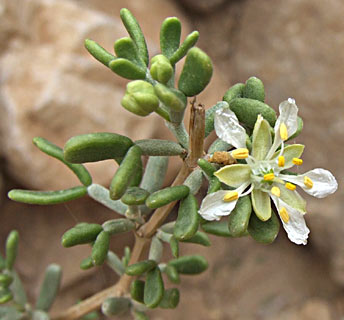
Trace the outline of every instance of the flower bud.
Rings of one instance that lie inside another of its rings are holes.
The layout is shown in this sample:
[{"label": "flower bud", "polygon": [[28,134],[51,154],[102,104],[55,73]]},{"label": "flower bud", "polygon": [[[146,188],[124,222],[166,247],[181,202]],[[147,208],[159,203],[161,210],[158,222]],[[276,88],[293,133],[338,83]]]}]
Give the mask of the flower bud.
[{"label": "flower bud", "polygon": [[151,64],[150,73],[153,79],[154,79],[161,83],[165,84],[169,81],[172,76],[173,72],[173,68],[168,58],[163,55],[160,54],[155,56],[151,59]]},{"label": "flower bud", "polygon": [[123,98],[121,102],[122,106],[129,111],[137,115],[142,116],[146,116],[157,109],[159,105],[159,99],[155,94],[153,86],[147,82],[142,80],[136,80],[128,83],[126,93]]}]

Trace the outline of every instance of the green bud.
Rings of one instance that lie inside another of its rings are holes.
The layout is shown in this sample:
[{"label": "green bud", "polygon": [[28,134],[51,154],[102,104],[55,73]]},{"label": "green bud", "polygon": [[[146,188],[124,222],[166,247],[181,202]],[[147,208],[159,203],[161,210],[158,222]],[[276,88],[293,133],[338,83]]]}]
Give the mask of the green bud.
[{"label": "green bud", "polygon": [[174,201],[180,200],[184,198],[188,195],[190,190],[187,186],[182,185],[178,186],[168,187],[155,192],[150,195],[146,200],[146,205],[151,209],[155,209],[161,207],[170,203]]},{"label": "green bud", "polygon": [[93,264],[97,266],[102,265],[105,261],[107,257],[108,249],[109,251],[110,235],[105,231],[101,231],[98,235],[96,239],[94,244],[93,244],[91,257],[92,257]]},{"label": "green bud", "polygon": [[85,134],[72,137],[67,142],[64,147],[64,157],[66,161],[73,163],[78,163],[93,162],[116,158],[117,157],[124,157],[128,150],[134,143],[127,137],[113,133],[93,133],[91,134]]},{"label": "green bud", "polygon": [[126,266],[125,273],[128,275],[133,276],[137,276],[149,271],[157,266],[157,265],[156,261],[152,260],[144,260],[131,265],[127,267]]},{"label": "green bud", "polygon": [[189,274],[189,275],[202,273],[204,271],[208,268],[208,263],[205,259],[205,258],[199,255],[188,255],[190,256],[185,256],[175,259],[168,261],[168,265],[175,267],[178,273],[185,274]]},{"label": "green bud", "polygon": [[158,108],[159,104],[159,100],[155,93],[154,88],[151,84],[145,81],[141,80],[137,80],[129,83],[128,82],[126,92],[121,101],[122,106],[129,111],[137,115],[142,116],[146,116],[153,112]]},{"label": "green bud", "polygon": [[154,56],[151,60],[151,64],[150,73],[153,79],[154,79],[161,83],[165,84],[169,81],[173,74],[173,68],[169,60],[166,56],[165,56],[161,54]]},{"label": "green bud", "polygon": [[158,307],[172,309],[176,308],[179,303],[180,293],[179,295],[179,290],[176,288],[172,288],[165,291],[162,299]]},{"label": "green bud", "polygon": [[229,216],[228,221],[228,228],[230,233],[232,237],[240,237],[246,234],[252,210],[252,208],[250,196],[243,196],[245,197],[240,197],[234,209]]},{"label": "green bud", "polygon": [[124,314],[129,311],[129,309],[131,305],[130,299],[123,297],[110,297],[105,300],[102,305],[101,308],[103,314],[109,317],[114,316],[119,316]]},{"label": "green bud", "polygon": [[203,91],[210,81],[212,74],[213,70],[212,63],[208,55],[207,55],[200,49],[195,47],[189,50],[187,54],[183,69],[179,79],[178,85],[178,89],[183,92],[187,96],[194,96],[198,94]]},{"label": "green bud", "polygon": [[104,222],[102,226],[104,231],[105,231],[111,235],[127,232],[132,230],[135,229],[135,223],[132,221],[128,219],[122,218],[118,219],[115,219]]},{"label": "green bud", "polygon": [[144,303],[147,307],[152,308],[154,308],[158,306],[163,297],[164,291],[164,285],[160,269],[157,267],[147,273],[145,286],[144,287]]},{"label": "green bud", "polygon": [[14,264],[16,259],[18,249],[19,235],[18,231],[14,230],[10,232],[7,238],[6,245],[6,268],[10,270],[12,270]]},{"label": "green bud", "polygon": [[250,220],[249,222],[248,231],[251,237],[258,242],[266,244],[269,244],[273,242],[277,236],[279,231],[280,225],[279,221],[275,213],[272,210],[271,214],[271,218],[268,220],[263,222],[255,215],[257,214],[251,214]]},{"label": "green bud", "polygon": [[208,222],[204,223],[201,225],[203,230],[208,233],[211,234],[218,236],[225,237],[231,237],[231,236],[228,229],[228,223],[225,221],[214,221],[212,222]]},{"label": "green bud", "polygon": [[180,112],[184,110],[186,106],[187,102],[187,98],[186,97],[181,91],[171,88],[169,88],[164,85],[160,83],[159,83],[154,86],[155,92],[159,99],[166,107],[171,109],[173,111]]},{"label": "green bud", "polygon": [[145,282],[141,280],[133,280],[130,287],[130,294],[133,300],[143,303],[144,299],[144,292]]},{"label": "green bud", "polygon": [[237,83],[227,90],[224,96],[223,95],[223,100],[228,103],[230,103],[231,100],[237,98],[242,98],[243,96],[243,91],[245,87],[246,86],[242,83]]},{"label": "green bud", "polygon": [[78,226],[77,226],[73,228],[66,231],[62,237],[62,245],[65,247],[71,247],[76,245],[89,243],[94,241],[99,233],[103,230],[101,225],[97,224],[87,224],[89,223]]},{"label": "green bud", "polygon": [[47,268],[45,272],[44,280],[41,286],[39,296],[36,303],[36,309],[45,311],[49,311],[55,299],[60,286],[61,281],[62,271],[60,266],[55,264],[50,264]]},{"label": "green bud", "polygon": [[265,91],[263,83],[261,80],[255,77],[250,77],[246,82],[243,92],[243,97],[258,100],[264,103],[265,97]]},{"label": "green bud", "polygon": [[196,233],[199,225],[198,204],[196,198],[190,193],[186,198],[181,201],[178,212],[178,216],[174,228],[174,237],[178,240],[184,240],[191,239]]},{"label": "green bud", "polygon": [[169,280],[174,283],[178,284],[180,283],[180,279],[179,274],[177,270],[174,266],[170,265],[167,265],[165,269],[165,272]]}]

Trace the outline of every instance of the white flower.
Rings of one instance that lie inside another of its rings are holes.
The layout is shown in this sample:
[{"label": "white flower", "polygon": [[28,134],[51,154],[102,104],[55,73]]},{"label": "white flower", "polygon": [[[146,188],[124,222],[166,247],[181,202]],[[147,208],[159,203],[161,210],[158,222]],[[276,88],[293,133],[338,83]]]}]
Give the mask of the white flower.
[{"label": "white flower", "polygon": [[260,220],[267,221],[271,216],[271,198],[275,205],[285,230],[290,240],[297,244],[306,244],[309,232],[304,219],[306,211],[306,203],[296,190],[296,185],[300,186],[305,192],[319,198],[323,198],[337,190],[337,182],[333,175],[327,170],[317,168],[300,175],[281,174],[283,171],[297,165],[302,165],[301,155],[305,147],[301,144],[285,145],[284,141],[291,137],[298,129],[297,116],[298,108],[293,99],[290,98],[279,105],[280,114],[274,126],[274,138],[272,142],[271,128],[268,122],[259,115],[255,124],[252,136],[252,150],[250,155],[246,145],[246,131],[240,124],[235,114],[229,109],[221,109],[216,112],[215,119],[215,129],[218,137],[237,148],[229,152],[234,159],[245,159],[246,164],[234,164],[223,167],[214,174],[223,183],[236,189],[230,191],[222,190],[208,195],[203,199],[199,213],[206,220],[218,220],[223,216],[229,215],[235,207],[239,197],[250,194],[254,212]]}]

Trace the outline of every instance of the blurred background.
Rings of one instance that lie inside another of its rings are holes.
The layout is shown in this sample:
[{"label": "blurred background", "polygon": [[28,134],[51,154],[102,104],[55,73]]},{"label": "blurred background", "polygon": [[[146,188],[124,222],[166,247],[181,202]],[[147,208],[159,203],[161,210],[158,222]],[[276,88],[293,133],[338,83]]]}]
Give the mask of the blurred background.
[{"label": "blurred background", "polygon": [[[117,277],[106,267],[80,272],[79,262],[90,254],[87,246],[70,249],[61,248],[60,236],[77,222],[101,222],[117,216],[88,199],[50,207],[22,205],[6,200],[6,192],[12,188],[52,190],[74,186],[78,182],[67,168],[37,150],[31,142],[33,137],[41,136],[61,146],[73,135],[98,131],[118,132],[134,139],[169,137],[162,121],[153,115],[143,120],[121,108],[120,101],[127,83],[90,57],[82,45],[85,38],[92,38],[110,51],[115,40],[126,35],[119,17],[119,8],[126,7],[132,11],[141,25],[147,40],[151,56],[158,53],[160,24],[167,16],[178,16],[182,22],[184,35],[196,28],[201,35],[198,45],[212,58],[215,68],[212,83],[197,100],[209,107],[221,100],[224,93],[233,83],[246,81],[249,76],[256,76],[263,80],[266,88],[267,103],[277,109],[279,103],[289,97],[295,98],[305,123],[303,132],[296,140],[306,145],[301,172],[317,167],[329,169],[337,178],[339,185],[337,193],[323,200],[307,197],[308,207],[307,223],[311,230],[309,245],[299,247],[288,241],[283,230],[272,245],[264,246],[248,238],[238,239],[212,238],[212,248],[184,245],[183,253],[199,252],[209,260],[210,268],[203,276],[183,278],[181,289],[181,303],[175,311],[155,310],[150,313],[152,319],[254,319],[311,320],[344,319],[344,256],[343,191],[341,187],[344,175],[343,157],[344,111],[344,2],[340,0],[273,0],[65,0],[0,0],[0,241],[3,251],[6,235],[15,227],[20,233],[21,240],[17,267],[32,301],[37,293],[46,265],[56,262],[64,269],[62,292],[54,307],[58,311],[115,282]],[[96,182],[107,186],[115,170],[111,161],[89,166]],[[125,245],[132,245],[131,235],[112,240],[112,249],[121,255]]]}]

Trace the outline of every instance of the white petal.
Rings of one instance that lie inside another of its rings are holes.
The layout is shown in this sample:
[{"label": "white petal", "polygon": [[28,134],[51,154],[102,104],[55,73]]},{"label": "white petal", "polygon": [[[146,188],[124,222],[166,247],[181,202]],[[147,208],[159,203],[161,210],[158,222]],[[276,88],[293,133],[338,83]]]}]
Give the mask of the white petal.
[{"label": "white petal", "polygon": [[272,198],[280,215],[280,209],[284,207],[287,211],[289,215],[289,221],[285,223],[281,217],[281,220],[284,228],[287,233],[289,240],[298,245],[302,244],[306,246],[308,237],[310,231],[306,225],[305,219],[303,214],[296,209],[290,206],[284,202],[280,199],[272,195]]},{"label": "white petal", "polygon": [[214,121],[215,130],[218,137],[224,141],[232,145],[237,148],[246,148],[246,132],[244,128],[240,125],[238,120],[235,114],[230,109],[226,108],[227,109],[220,109],[216,111]]},{"label": "white petal", "polygon": [[286,125],[288,133],[288,137],[292,136],[297,130],[298,126],[298,122],[297,118],[298,108],[296,104],[294,99],[290,98],[280,103],[279,108],[279,112],[280,114],[276,121],[274,129],[275,133],[274,141],[272,146],[268,154],[267,159],[270,159],[273,154],[277,149],[280,145],[282,141],[280,135],[280,127],[283,122]]},{"label": "white petal", "polygon": [[[301,187],[304,191],[313,196],[319,198],[323,198],[335,192],[338,188],[338,184],[335,178],[331,172],[327,170],[319,168],[317,168],[300,175],[295,176],[293,175],[279,175],[282,179],[293,183]],[[304,183],[304,179],[305,175],[313,181],[313,188],[308,188]]]}]

